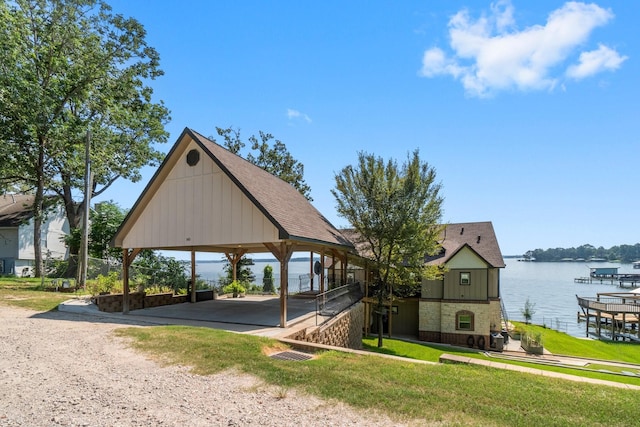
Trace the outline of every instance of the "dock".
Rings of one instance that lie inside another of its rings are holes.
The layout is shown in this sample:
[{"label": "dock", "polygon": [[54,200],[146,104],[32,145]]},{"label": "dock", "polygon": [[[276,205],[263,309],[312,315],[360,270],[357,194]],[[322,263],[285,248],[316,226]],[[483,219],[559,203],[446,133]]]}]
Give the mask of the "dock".
[{"label": "dock", "polygon": [[640,294],[636,293],[598,293],[596,297],[580,297],[576,295],[582,313],[578,312],[578,321],[582,319],[586,321],[586,337],[590,336],[590,325],[595,328],[593,334],[599,338],[607,335],[614,340],[618,340],[636,342],[640,342],[639,326],[640,320]]},{"label": "dock", "polygon": [[574,283],[594,283],[594,282],[602,284],[610,281],[612,285],[617,283],[620,288],[632,288],[640,287],[640,274],[632,273],[618,273],[618,267],[609,268],[590,268],[590,272],[589,276],[586,276],[574,278]]}]

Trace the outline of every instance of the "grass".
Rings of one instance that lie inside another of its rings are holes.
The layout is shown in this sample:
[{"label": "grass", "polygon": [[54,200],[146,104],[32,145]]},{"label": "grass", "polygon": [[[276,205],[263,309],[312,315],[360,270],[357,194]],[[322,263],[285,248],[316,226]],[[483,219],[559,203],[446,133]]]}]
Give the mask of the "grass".
[{"label": "grass", "polygon": [[[425,365],[367,356],[328,351],[309,361],[303,362],[282,361],[269,358],[267,354],[275,349],[282,348],[282,344],[267,338],[236,334],[211,329],[175,326],[120,329],[117,334],[133,338],[134,347],[154,355],[165,364],[189,364],[197,374],[208,375],[228,369],[235,369],[254,375],[283,390],[295,388],[326,399],[336,399],[366,411],[380,411],[399,421],[420,420],[426,424],[439,423],[446,425],[542,425],[549,426],[608,425],[631,425],[637,422],[637,412],[635,408],[640,392],[585,384],[533,375],[474,366],[454,365]],[[441,351],[428,348],[426,358],[433,357],[432,351]]]},{"label": "grass", "polygon": [[62,302],[68,300],[77,296],[79,294],[71,293],[47,292],[43,290],[41,279],[33,279],[4,277],[0,279],[0,303],[29,309],[42,312],[56,310],[58,305]]},{"label": "grass", "polygon": [[[607,365],[606,369],[599,365],[590,364],[583,368],[568,366],[554,366],[503,359],[490,358],[483,353],[459,348],[428,343],[414,343],[400,340],[384,338],[382,348],[377,348],[377,337],[366,337],[363,341],[364,348],[370,351],[428,361],[437,362],[440,356],[445,353],[463,355],[467,357],[493,361],[583,377],[611,381],[640,386],[640,378],[636,377],[616,375],[600,371],[604,368],[611,372],[619,373],[630,370]],[[525,328],[535,333],[538,332],[542,334],[545,348],[555,354],[561,354],[559,350],[573,349],[572,354],[563,354],[580,357],[593,358],[602,360],[640,363],[640,345],[620,342],[605,342],[594,340],[584,340],[559,332],[528,324]],[[579,348],[581,352],[574,350]]]},{"label": "grass", "polygon": [[[132,338],[132,346],[156,357],[161,363],[190,365],[195,373],[207,375],[231,369],[254,375],[275,387],[280,398],[287,398],[287,390],[296,389],[330,400],[337,400],[369,412],[384,413],[397,421],[419,420],[420,424],[510,426],[544,425],[549,426],[613,426],[634,425],[637,421],[637,402],[640,392],[573,382],[522,373],[466,365],[423,365],[371,356],[328,351],[319,354],[313,360],[302,362],[276,360],[268,357],[269,353],[285,348],[283,344],[271,339],[204,328],[168,326],[120,329],[116,334]],[[637,361],[640,348],[622,344],[580,340],[548,330],[542,330],[545,346],[553,352],[611,360]],[[41,291],[40,280],[4,279],[0,281],[0,302],[40,311],[54,310],[60,302],[74,295]],[[480,357],[463,349],[457,350],[444,346],[426,346],[385,339],[383,352],[436,362],[443,351]],[[375,346],[374,338],[371,343],[365,341],[365,345]]]},{"label": "grass", "polygon": [[552,353],[555,354],[623,362],[636,363],[640,362],[640,345],[627,342],[604,341],[588,339],[579,339],[570,336],[565,333],[534,325],[519,325],[522,327],[541,334],[544,347]]}]

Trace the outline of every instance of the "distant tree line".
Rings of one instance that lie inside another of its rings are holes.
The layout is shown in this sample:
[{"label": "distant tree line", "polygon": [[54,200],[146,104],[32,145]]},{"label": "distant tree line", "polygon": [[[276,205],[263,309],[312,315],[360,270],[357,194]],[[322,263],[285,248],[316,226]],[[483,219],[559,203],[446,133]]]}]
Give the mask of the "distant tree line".
[{"label": "distant tree line", "polygon": [[633,245],[626,245],[614,246],[608,249],[601,246],[597,248],[592,245],[588,244],[583,245],[576,248],[560,248],[538,249],[527,251],[524,256],[525,258],[543,262],[551,262],[582,259],[586,261],[596,259],[600,259],[608,261],[613,261],[625,263],[629,263],[640,260],[640,242]]}]

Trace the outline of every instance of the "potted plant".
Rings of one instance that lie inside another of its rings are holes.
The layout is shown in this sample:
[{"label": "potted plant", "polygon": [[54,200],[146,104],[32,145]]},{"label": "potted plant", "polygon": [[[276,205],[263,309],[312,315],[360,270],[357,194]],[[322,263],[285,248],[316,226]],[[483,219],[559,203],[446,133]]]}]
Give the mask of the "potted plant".
[{"label": "potted plant", "polygon": [[224,293],[231,293],[235,299],[236,298],[242,295],[246,292],[246,288],[239,281],[235,280],[228,285],[224,287]]},{"label": "potted plant", "polygon": [[526,332],[522,334],[521,341],[521,345],[524,350],[528,353],[539,355],[543,355],[543,349],[542,338],[540,333],[534,333]]}]

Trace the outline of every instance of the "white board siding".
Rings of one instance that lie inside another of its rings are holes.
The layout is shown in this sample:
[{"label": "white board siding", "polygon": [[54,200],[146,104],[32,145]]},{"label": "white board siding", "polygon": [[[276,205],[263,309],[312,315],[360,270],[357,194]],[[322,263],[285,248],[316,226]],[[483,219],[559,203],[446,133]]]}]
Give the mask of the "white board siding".
[{"label": "white board siding", "polygon": [[486,262],[470,249],[467,247],[463,247],[455,256],[448,261],[445,265],[448,269],[485,269],[489,267]]},{"label": "white board siding", "polygon": [[200,161],[193,167],[188,166],[185,160],[186,154],[192,149],[199,149],[196,144],[191,143],[143,210],[123,242],[123,247],[134,248],[173,247],[238,244],[255,244],[278,241],[278,230],[224,173],[217,166],[210,158],[201,152]]}]

